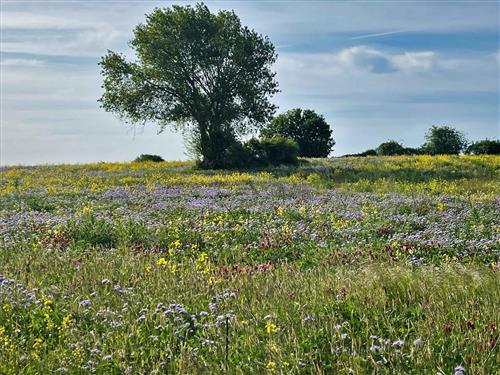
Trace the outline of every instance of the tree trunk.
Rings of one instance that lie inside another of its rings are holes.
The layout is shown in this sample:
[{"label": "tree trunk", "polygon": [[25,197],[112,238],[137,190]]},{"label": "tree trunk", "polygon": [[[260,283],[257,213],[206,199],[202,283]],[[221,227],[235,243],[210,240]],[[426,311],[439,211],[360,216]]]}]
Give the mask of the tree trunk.
[{"label": "tree trunk", "polygon": [[200,131],[200,152],[202,157],[201,166],[208,169],[221,169],[229,166],[228,153],[228,149],[236,140],[232,132],[224,129],[220,124],[211,124],[207,126],[200,125],[199,129]]}]

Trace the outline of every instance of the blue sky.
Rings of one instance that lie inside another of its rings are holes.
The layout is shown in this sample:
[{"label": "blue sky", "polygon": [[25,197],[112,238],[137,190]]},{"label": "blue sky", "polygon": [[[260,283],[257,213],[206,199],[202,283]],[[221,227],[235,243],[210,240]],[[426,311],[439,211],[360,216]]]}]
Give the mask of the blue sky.
[{"label": "blue sky", "polygon": [[[335,141],[334,155],[357,152],[375,146],[388,139],[395,139],[409,146],[422,144],[425,131],[432,125],[448,124],[461,130],[472,140],[499,137],[499,68],[499,2],[463,1],[410,2],[406,1],[208,1],[210,9],[234,9],[244,24],[270,37],[279,55],[275,68],[282,91],[272,99],[279,107],[278,113],[295,107],[310,108],[324,115],[332,127]],[[97,100],[101,94],[101,79],[97,63],[108,48],[132,56],[127,44],[135,24],[144,21],[144,15],[156,7],[168,7],[172,2],[136,1],[51,1],[15,2],[4,1],[2,5],[1,86],[2,90],[1,137],[0,165],[132,160],[140,153],[154,153],[169,159],[186,159],[182,136],[168,131],[158,135],[154,124],[135,129],[124,126],[115,116],[100,109]]]}]

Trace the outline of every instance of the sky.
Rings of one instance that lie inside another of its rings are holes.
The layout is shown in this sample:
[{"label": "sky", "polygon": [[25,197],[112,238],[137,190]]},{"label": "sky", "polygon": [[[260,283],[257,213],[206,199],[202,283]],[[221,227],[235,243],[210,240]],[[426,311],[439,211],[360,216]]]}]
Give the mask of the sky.
[{"label": "sky", "polygon": [[[500,138],[500,91],[499,87],[500,53],[500,2],[492,1],[261,1],[207,1],[210,10],[233,9],[245,25],[269,37],[276,47],[278,59],[274,66],[281,91],[272,98],[280,113],[296,107],[312,109],[325,116],[332,129],[335,142],[333,156],[363,151],[391,138],[413,147],[422,145],[426,131],[433,125],[449,125],[463,131],[470,140]],[[112,114],[101,109],[97,100],[102,94],[100,69],[97,64],[108,49],[134,57],[128,45],[134,26],[145,20],[145,15],[157,7],[169,7],[173,2],[145,1],[15,1],[3,0],[1,4],[1,108],[0,165],[72,163],[131,160],[142,153],[157,154],[168,160],[187,160],[182,136],[171,131],[160,133],[154,124],[133,128],[122,123]],[[186,5],[190,2],[174,2]]]}]

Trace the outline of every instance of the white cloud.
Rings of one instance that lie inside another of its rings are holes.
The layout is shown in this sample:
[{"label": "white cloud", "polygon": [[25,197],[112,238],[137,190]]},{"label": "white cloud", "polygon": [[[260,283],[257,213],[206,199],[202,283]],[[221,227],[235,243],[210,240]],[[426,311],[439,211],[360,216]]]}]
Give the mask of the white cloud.
[{"label": "white cloud", "polygon": [[0,62],[0,66],[9,67],[37,67],[46,64],[46,61],[41,60],[37,59],[23,59],[9,58],[5,58],[7,59],[2,59]]},{"label": "white cloud", "polygon": [[78,19],[78,12],[67,13],[65,16],[58,17],[50,15],[30,12],[12,11],[5,11],[2,17],[2,29],[55,29],[59,30],[64,29],[73,29],[87,27],[91,27],[91,24],[85,23]]},{"label": "white cloud", "polygon": [[404,54],[394,55],[391,58],[393,64],[400,70],[428,70],[432,69],[436,62],[435,60],[436,54],[431,51],[425,51],[423,52],[405,52]]},{"label": "white cloud", "polygon": [[[378,74],[402,71],[408,72],[429,71],[436,65],[436,55],[433,51],[410,52],[406,52],[399,54],[394,54],[362,45],[343,49],[337,53],[325,54],[296,54],[292,55],[286,54],[280,56],[280,59],[285,59],[285,64],[290,68],[312,69],[323,74],[341,74],[350,73],[356,70],[365,71]],[[291,58],[286,56],[294,56]]]}]

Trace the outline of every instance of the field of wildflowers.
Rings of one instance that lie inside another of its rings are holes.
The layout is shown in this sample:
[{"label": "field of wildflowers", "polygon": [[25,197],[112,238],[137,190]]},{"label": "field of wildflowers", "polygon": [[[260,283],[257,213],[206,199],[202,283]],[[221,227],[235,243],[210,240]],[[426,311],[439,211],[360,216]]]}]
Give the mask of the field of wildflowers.
[{"label": "field of wildflowers", "polygon": [[305,160],[297,167],[280,167],[258,171],[200,171],[188,162],[69,165],[1,168],[0,181],[0,373],[154,373],[262,373],[491,374],[499,372],[500,238],[500,156],[404,156]]}]

